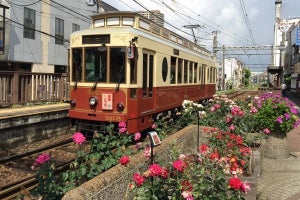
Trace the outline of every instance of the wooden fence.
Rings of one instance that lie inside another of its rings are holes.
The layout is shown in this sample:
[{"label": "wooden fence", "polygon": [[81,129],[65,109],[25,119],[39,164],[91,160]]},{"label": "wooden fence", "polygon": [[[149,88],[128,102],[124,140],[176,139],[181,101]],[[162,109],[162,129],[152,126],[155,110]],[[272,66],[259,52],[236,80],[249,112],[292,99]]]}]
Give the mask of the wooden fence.
[{"label": "wooden fence", "polygon": [[22,104],[42,102],[58,102],[62,101],[69,100],[69,78],[67,73],[37,73],[13,71],[0,71],[0,105],[7,105]]}]

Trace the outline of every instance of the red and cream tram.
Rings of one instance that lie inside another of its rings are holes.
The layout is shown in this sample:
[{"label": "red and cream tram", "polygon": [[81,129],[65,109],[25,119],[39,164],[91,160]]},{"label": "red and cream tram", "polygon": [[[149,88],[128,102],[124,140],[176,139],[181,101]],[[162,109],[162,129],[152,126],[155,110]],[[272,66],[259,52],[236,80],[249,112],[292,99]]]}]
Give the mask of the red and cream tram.
[{"label": "red and cream tram", "polygon": [[177,34],[133,12],[107,12],[92,17],[92,25],[91,29],[74,32],[71,36],[70,67],[71,104],[69,115],[72,120],[83,127],[87,125],[96,127],[110,123],[126,122],[128,133],[133,133],[144,130],[152,126],[154,118],[157,114],[173,111],[180,108],[184,100],[190,100],[196,102],[200,102],[215,95],[217,68],[216,60],[212,53]]}]

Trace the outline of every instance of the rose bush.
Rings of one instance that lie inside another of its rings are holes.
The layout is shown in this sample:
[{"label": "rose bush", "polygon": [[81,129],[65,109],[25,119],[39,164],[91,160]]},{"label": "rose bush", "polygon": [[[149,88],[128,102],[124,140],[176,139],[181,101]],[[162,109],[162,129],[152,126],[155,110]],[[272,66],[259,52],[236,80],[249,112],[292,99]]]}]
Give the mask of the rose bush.
[{"label": "rose bush", "polygon": [[253,104],[258,110],[254,117],[257,122],[257,128],[262,130],[267,128],[272,131],[280,133],[285,134],[299,125],[300,121],[298,115],[297,117],[298,112],[294,104],[286,98],[282,98],[279,94],[267,93],[255,98],[254,99]]},{"label": "rose bush", "polygon": [[199,148],[199,152],[196,154],[185,155],[180,153],[175,149],[173,149],[170,158],[174,158],[173,162],[156,163],[150,164],[146,170],[134,173],[133,180],[129,185],[129,190],[133,192],[135,200],[144,199],[186,199],[190,200],[197,199],[245,199],[244,194],[250,190],[250,184],[241,180],[239,177],[249,175],[249,158],[252,150],[243,144],[243,137],[231,133],[221,131],[215,128],[204,128],[203,130],[207,135],[207,143],[203,143]]}]

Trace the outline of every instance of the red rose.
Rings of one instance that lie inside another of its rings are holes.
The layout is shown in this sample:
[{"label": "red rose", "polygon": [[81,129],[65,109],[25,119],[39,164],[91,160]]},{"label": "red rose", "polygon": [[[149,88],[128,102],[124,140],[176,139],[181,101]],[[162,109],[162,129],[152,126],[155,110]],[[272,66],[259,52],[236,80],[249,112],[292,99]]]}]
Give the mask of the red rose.
[{"label": "red rose", "polygon": [[187,180],[183,180],[181,183],[181,191],[184,192],[182,191],[187,191],[191,192],[193,189],[193,187],[192,183],[191,183]]},{"label": "red rose", "polygon": [[177,160],[173,162],[173,168],[180,172],[183,172],[184,171],[186,167],[186,163],[184,161],[180,160]]},{"label": "red rose", "polygon": [[119,163],[122,165],[126,166],[130,161],[129,156],[123,156],[119,159]]},{"label": "red rose", "polygon": [[149,166],[150,177],[151,176],[157,176],[162,174],[162,167],[160,165],[156,164],[153,164]]},{"label": "red rose", "polygon": [[167,178],[169,173],[169,170],[166,168],[162,168],[162,170],[160,176],[163,178]]},{"label": "red rose", "polygon": [[138,173],[135,173],[133,177],[134,182],[135,182],[138,187],[143,185],[144,181],[144,177]]},{"label": "red rose", "polygon": [[233,188],[235,190],[239,190],[241,188],[242,184],[241,180],[238,178],[233,177],[229,179],[229,184],[230,188]]},{"label": "red rose", "polygon": [[213,153],[210,155],[210,159],[213,160],[219,161],[218,160],[220,159],[220,155],[216,152],[214,153]]},{"label": "red rose", "polygon": [[202,144],[199,148],[201,154],[206,154],[208,150],[208,145],[204,144]]}]

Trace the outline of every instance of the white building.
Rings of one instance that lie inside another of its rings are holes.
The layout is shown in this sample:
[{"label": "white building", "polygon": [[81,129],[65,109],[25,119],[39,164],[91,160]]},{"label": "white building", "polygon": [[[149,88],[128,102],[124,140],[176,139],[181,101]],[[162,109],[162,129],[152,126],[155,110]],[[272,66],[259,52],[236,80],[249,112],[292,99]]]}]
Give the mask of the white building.
[{"label": "white building", "polygon": [[226,79],[225,77],[225,88],[231,87],[237,88],[241,86],[242,82],[243,73],[242,66],[242,62],[239,60],[235,58],[229,58],[224,60],[224,66]]},{"label": "white building", "polygon": [[1,0],[0,4],[7,7],[6,12],[4,49],[0,53],[0,71],[19,71],[17,70],[32,72],[67,72],[68,60],[69,36],[72,32],[82,29],[90,28],[90,16],[96,14],[97,11],[108,9],[116,10],[105,3],[97,0],[82,1],[66,0],[62,1],[54,0],[35,1],[29,0],[15,1],[11,0]]},{"label": "white building", "polygon": [[[287,41],[289,36],[288,30],[300,21],[300,18],[283,19],[281,18],[282,0],[275,0],[275,16],[274,35],[274,40],[273,59],[273,63],[272,63],[274,68],[282,68],[283,70],[282,72],[278,71],[279,75],[288,74],[290,73],[289,66],[285,63],[288,63],[284,60],[286,59],[285,53],[286,55],[286,49],[288,45]],[[280,79],[279,78],[278,83],[279,84]]]}]

